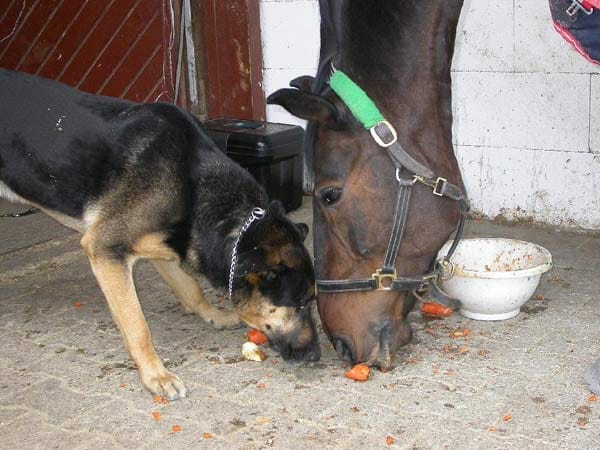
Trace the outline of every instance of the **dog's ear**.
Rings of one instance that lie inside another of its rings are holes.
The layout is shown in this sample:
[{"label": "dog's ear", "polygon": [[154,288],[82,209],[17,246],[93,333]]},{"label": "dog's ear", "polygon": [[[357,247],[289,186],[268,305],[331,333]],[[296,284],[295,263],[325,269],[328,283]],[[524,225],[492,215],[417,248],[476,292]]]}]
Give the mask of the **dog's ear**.
[{"label": "dog's ear", "polygon": [[309,230],[309,228],[307,224],[303,223],[296,223],[294,224],[297,230],[300,235],[301,241],[304,242],[308,234]]},{"label": "dog's ear", "polygon": [[271,94],[267,99],[267,103],[280,105],[292,114],[300,118],[307,120],[315,121],[325,125],[335,126],[338,116],[336,107],[324,97],[296,89],[285,88],[287,89],[281,89]]},{"label": "dog's ear", "polygon": [[235,271],[235,276],[239,277],[247,275],[251,273],[262,272],[268,271],[269,267],[266,262],[266,250],[259,248],[255,248],[239,254]]}]

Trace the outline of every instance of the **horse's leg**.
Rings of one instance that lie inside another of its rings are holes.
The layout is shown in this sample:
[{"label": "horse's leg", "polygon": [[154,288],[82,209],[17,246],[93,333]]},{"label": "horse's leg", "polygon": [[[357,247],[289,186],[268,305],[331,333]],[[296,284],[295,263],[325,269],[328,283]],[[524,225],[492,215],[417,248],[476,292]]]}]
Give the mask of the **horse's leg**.
[{"label": "horse's leg", "polygon": [[594,393],[600,395],[600,358],[586,371],[585,378],[586,381],[589,385],[589,389]]}]

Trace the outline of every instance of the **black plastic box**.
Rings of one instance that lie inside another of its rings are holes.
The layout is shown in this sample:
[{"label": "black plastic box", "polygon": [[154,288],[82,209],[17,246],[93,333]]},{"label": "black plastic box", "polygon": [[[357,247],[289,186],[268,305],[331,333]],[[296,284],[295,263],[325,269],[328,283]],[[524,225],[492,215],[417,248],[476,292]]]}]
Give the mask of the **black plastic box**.
[{"label": "black plastic box", "polygon": [[304,135],[303,127],[291,125],[224,118],[204,122],[204,126],[219,148],[226,153],[229,157],[248,170],[254,177],[266,190],[271,200],[275,199],[280,200],[287,211],[291,211],[300,207],[302,203],[303,187],[303,158],[302,147]]}]

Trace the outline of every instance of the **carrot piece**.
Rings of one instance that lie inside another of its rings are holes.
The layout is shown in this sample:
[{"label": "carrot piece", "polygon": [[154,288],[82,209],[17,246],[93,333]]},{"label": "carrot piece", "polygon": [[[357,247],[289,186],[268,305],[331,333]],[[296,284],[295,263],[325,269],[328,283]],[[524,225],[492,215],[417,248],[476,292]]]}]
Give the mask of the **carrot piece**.
[{"label": "carrot piece", "polygon": [[368,366],[363,364],[357,364],[350,370],[345,372],[344,377],[357,381],[365,381],[369,379],[370,374],[370,370]]},{"label": "carrot piece", "polygon": [[210,439],[212,438],[212,434],[208,432],[204,432],[203,434],[203,438],[206,439]]},{"label": "carrot piece", "polygon": [[393,437],[388,435],[386,438],[386,445],[390,446],[394,444],[395,441]]},{"label": "carrot piece", "polygon": [[447,317],[451,315],[452,311],[450,308],[440,304],[432,302],[425,302],[422,306],[422,313],[427,315],[436,316]]},{"label": "carrot piece", "polygon": [[169,401],[167,398],[160,396],[157,396],[153,397],[153,402],[157,404],[165,404],[165,405],[169,403]]},{"label": "carrot piece", "polygon": [[83,304],[83,303],[78,301],[73,303],[73,308],[74,306],[77,310],[78,309],[82,308]]},{"label": "carrot piece", "polygon": [[161,414],[159,412],[155,411],[153,411],[152,414],[153,419],[157,421],[161,420]]},{"label": "carrot piece", "polygon": [[506,422],[508,422],[512,420],[512,414],[508,413],[510,414],[506,414],[503,418],[503,421]]},{"label": "carrot piece", "polygon": [[592,394],[588,397],[587,401],[591,403],[596,402],[597,400],[597,396],[593,394]]},{"label": "carrot piece", "polygon": [[455,338],[465,337],[469,337],[471,334],[471,330],[469,329],[457,329],[450,334],[450,337]]},{"label": "carrot piece", "polygon": [[175,433],[181,431],[181,426],[179,425],[173,425],[172,428],[172,432]]},{"label": "carrot piece", "polygon": [[247,334],[247,339],[251,342],[257,345],[261,345],[267,342],[268,340],[267,336],[260,331],[256,329],[251,329]]}]

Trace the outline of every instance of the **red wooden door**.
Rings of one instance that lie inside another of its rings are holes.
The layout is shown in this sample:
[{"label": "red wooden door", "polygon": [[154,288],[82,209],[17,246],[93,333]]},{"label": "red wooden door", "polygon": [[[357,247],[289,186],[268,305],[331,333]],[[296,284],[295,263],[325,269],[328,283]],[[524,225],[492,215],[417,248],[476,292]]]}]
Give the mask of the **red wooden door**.
[{"label": "red wooden door", "polygon": [[180,13],[179,0],[0,0],[0,67],[19,70],[57,80],[88,92],[124,98],[140,102],[155,101],[172,102],[175,96],[175,82],[177,66],[179,17]]}]

